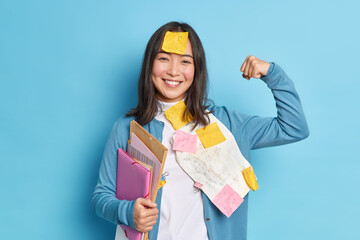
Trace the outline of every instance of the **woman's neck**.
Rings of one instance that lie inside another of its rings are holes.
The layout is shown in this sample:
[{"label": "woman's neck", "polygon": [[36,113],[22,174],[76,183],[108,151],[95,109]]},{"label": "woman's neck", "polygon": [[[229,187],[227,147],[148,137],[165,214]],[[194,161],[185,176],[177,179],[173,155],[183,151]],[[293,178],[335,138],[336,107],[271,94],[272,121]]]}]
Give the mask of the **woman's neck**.
[{"label": "woman's neck", "polygon": [[165,111],[179,102],[181,101],[173,102],[165,102],[158,100],[157,100],[159,103],[159,112],[165,112]]}]

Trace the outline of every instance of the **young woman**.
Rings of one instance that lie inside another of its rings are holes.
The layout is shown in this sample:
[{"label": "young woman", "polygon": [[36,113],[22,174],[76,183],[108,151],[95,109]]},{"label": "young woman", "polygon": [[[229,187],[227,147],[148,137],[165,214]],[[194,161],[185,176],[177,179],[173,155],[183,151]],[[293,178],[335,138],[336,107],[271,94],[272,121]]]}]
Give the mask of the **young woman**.
[{"label": "young woman", "polygon": [[[183,100],[186,106],[184,119],[189,116],[194,120],[190,123],[193,127],[206,126],[216,119],[218,123],[226,127],[235,139],[238,148],[245,159],[249,160],[250,150],[265,147],[290,143],[306,138],[309,134],[307,125],[298,95],[291,80],[277,64],[264,61],[252,56],[246,58],[240,69],[245,79],[256,78],[263,80],[272,91],[276,104],[278,116],[265,118],[256,116],[250,116],[221,107],[208,104],[207,95],[207,75],[205,55],[200,39],[194,30],[187,24],[175,22],[170,22],[161,27],[153,34],[146,47],[143,63],[138,85],[139,104],[125,116],[118,119],[113,128],[105,149],[100,169],[99,178],[92,199],[93,208],[98,215],[116,224],[128,225],[141,232],[149,232],[149,239],[222,239],[246,239],[248,199],[247,194],[241,204],[232,214],[229,218],[218,209],[204,192],[197,190],[191,177],[180,167],[177,156],[173,150],[171,140],[176,131],[164,114],[166,110]],[[164,169],[167,174],[166,183],[159,191],[155,203],[143,198],[132,201],[118,200],[115,196],[116,183],[117,151],[118,147],[126,150],[129,135],[130,123],[134,119],[169,149]],[[162,46],[166,32],[188,32],[185,53],[181,54],[164,51]]]}]

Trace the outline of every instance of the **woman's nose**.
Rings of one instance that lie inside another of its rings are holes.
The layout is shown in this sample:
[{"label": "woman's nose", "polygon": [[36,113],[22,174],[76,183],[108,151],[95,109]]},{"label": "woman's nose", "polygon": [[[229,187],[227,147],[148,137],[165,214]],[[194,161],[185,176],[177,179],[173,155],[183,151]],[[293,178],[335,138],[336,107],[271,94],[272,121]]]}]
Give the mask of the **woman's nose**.
[{"label": "woman's nose", "polygon": [[176,61],[171,61],[171,62],[168,69],[168,74],[173,77],[178,76],[180,72],[180,64]]}]

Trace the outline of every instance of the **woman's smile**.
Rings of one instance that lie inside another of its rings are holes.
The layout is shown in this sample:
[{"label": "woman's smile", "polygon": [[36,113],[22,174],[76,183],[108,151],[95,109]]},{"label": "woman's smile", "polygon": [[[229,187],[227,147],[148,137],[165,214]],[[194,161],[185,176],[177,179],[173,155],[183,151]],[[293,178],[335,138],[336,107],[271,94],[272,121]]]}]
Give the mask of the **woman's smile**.
[{"label": "woman's smile", "polygon": [[180,84],[182,83],[180,81],[170,80],[164,79],[165,83],[170,87],[176,87]]}]

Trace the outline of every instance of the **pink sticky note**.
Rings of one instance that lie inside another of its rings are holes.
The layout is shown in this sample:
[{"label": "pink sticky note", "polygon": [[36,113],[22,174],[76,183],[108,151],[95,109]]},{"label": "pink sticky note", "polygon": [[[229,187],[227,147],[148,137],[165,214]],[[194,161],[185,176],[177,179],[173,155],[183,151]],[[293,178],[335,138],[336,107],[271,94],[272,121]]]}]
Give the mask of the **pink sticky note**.
[{"label": "pink sticky note", "polygon": [[173,146],[173,150],[178,151],[193,153],[196,153],[196,147],[197,139],[197,135],[190,134],[180,130],[177,130],[176,132],[174,141]]},{"label": "pink sticky note", "polygon": [[203,186],[203,184],[196,182],[194,183],[194,187],[201,190]]},{"label": "pink sticky note", "polygon": [[235,191],[233,189],[230,185],[226,184],[223,188],[212,200],[212,201],[217,208],[224,214],[229,218],[234,211],[240,206],[243,201],[243,198]]}]

